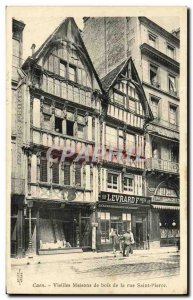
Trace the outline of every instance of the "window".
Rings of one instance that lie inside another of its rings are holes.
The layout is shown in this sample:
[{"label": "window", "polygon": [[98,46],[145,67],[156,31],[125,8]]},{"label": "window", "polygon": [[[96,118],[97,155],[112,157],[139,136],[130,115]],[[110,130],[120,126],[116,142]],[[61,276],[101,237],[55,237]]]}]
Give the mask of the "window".
[{"label": "window", "polygon": [[108,189],[118,190],[118,174],[112,173],[108,173],[108,180],[107,185]]},{"label": "window", "polygon": [[85,133],[85,126],[82,124],[77,124],[77,135],[78,137],[83,139],[84,137],[85,139],[84,131]]},{"label": "window", "polygon": [[169,91],[171,93],[176,95],[177,94],[176,83],[176,78],[174,76],[170,75],[168,77]]},{"label": "window", "polygon": [[176,112],[177,108],[175,106],[171,105],[170,104],[169,111],[169,120],[170,124],[176,125],[177,123],[177,113]]},{"label": "window", "polygon": [[47,130],[50,130],[51,128],[51,124],[50,120],[51,116],[46,114],[43,114],[43,128]]},{"label": "window", "polygon": [[63,166],[64,172],[64,185],[70,185],[70,167],[71,167],[69,162],[65,162]]},{"label": "window", "polygon": [[66,134],[70,136],[74,136],[74,122],[69,120],[67,120],[66,123]]},{"label": "window", "polygon": [[62,122],[63,120],[61,118],[55,117],[55,131],[59,133],[62,133]]},{"label": "window", "polygon": [[157,118],[158,120],[159,114],[159,100],[157,98],[153,97],[151,97],[151,108],[154,118]]},{"label": "window", "polygon": [[133,177],[124,177],[124,191],[131,192],[135,191],[134,190],[134,181]]},{"label": "window", "polygon": [[59,184],[59,163],[57,162],[53,162],[52,167],[52,182],[56,184]]},{"label": "window", "polygon": [[175,48],[169,45],[167,45],[167,54],[170,58],[174,59],[175,57]]},{"label": "window", "polygon": [[66,77],[66,63],[62,62],[60,62],[60,71],[59,69],[60,76],[65,77]]},{"label": "window", "polygon": [[110,213],[108,212],[101,212],[100,215],[100,219],[101,219],[100,223],[101,227],[101,243],[109,243],[110,241],[109,235],[110,229]]},{"label": "window", "polygon": [[176,191],[174,189],[166,187],[160,187],[157,192],[157,195],[164,196],[168,196],[177,197]]},{"label": "window", "polygon": [[106,126],[106,145],[109,146],[113,147],[117,147],[117,129],[115,128],[109,127],[111,126]]},{"label": "window", "polygon": [[81,169],[82,165],[79,163],[75,163],[75,185],[77,186],[81,186]]},{"label": "window", "polygon": [[132,109],[130,110],[135,111],[135,101],[131,99],[129,99],[129,109]]},{"label": "window", "polygon": [[129,153],[135,154],[135,135],[133,134],[126,134],[126,149],[127,153],[129,150]]},{"label": "window", "polygon": [[47,163],[47,159],[45,158],[41,158],[40,163],[40,181],[45,182],[49,181],[48,180],[48,171],[47,167],[48,169]]},{"label": "window", "polygon": [[154,65],[150,64],[150,80],[151,84],[157,87],[160,87],[160,85],[158,81],[158,67]]},{"label": "window", "polygon": [[119,130],[118,143],[119,150],[123,150],[124,146],[123,131],[121,130]]},{"label": "window", "polygon": [[124,96],[116,92],[114,92],[114,102],[120,104],[120,105],[124,105]]},{"label": "window", "polygon": [[157,39],[158,38],[154,35],[150,33],[149,34],[148,36],[149,40],[149,45],[153,46],[151,47],[156,47]]},{"label": "window", "polygon": [[76,80],[76,71],[75,67],[69,66],[69,80],[70,80],[75,82]]},{"label": "window", "polygon": [[179,158],[178,149],[175,147],[174,146],[171,150],[171,161],[174,162],[178,162],[178,156]]}]

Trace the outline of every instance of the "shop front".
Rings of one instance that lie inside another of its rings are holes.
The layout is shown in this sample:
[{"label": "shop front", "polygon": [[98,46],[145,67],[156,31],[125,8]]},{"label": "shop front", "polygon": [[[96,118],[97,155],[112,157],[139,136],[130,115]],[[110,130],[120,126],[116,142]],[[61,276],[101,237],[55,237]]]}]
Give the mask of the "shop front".
[{"label": "shop front", "polygon": [[97,206],[97,216],[98,220],[97,235],[97,250],[102,251],[112,250],[112,246],[110,237],[110,233],[112,228],[116,230],[120,237],[127,229],[131,229],[134,235],[135,242],[134,247],[136,249],[148,249],[148,210],[150,207],[150,198],[132,195],[128,195],[115,193],[105,192],[101,192],[101,194]]},{"label": "shop front", "polygon": [[180,236],[180,218],[179,213],[180,209],[179,204],[179,199],[176,197],[168,197],[154,196],[152,200],[152,204],[153,210],[156,210],[159,216],[159,225],[160,241],[160,245],[161,247],[166,246],[172,246],[177,245],[179,244]]},{"label": "shop front", "polygon": [[56,254],[70,252],[80,252],[92,249],[91,248],[92,238],[92,217],[93,213],[92,208],[89,204],[83,206],[78,203],[50,203],[50,201],[40,202],[37,201],[33,203],[32,207],[27,209],[25,232],[25,244],[26,248],[25,249],[26,253],[30,252],[40,254],[38,255],[49,254]]}]

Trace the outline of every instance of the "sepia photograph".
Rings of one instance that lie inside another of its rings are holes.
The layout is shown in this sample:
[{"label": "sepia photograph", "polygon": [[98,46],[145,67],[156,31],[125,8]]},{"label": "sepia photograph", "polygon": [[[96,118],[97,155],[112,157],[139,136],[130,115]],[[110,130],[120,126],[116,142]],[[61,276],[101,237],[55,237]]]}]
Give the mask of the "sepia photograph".
[{"label": "sepia photograph", "polygon": [[187,295],[187,289],[187,98],[187,7],[109,7],[17,7],[7,6],[7,150],[7,199],[6,218],[7,246],[6,250],[7,260],[6,267],[7,275],[6,290],[8,294],[65,294],[164,295]]}]

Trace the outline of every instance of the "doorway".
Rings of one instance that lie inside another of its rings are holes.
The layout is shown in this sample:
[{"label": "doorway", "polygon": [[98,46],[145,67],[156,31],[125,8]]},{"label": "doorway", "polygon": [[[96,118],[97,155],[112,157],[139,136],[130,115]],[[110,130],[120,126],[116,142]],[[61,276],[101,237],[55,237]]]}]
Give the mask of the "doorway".
[{"label": "doorway", "polygon": [[141,222],[136,222],[136,249],[144,249],[143,236],[143,223]]}]

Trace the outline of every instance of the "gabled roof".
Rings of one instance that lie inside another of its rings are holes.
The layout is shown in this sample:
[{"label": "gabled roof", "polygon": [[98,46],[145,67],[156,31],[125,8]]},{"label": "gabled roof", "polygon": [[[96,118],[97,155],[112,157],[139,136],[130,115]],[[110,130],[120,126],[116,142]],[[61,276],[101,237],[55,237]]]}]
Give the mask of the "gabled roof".
[{"label": "gabled roof", "polygon": [[[30,63],[35,62],[37,63],[40,58],[46,54],[49,48],[64,40],[67,42],[71,42],[76,49],[77,49],[79,53],[84,59],[90,67],[92,71],[101,90],[102,91],[104,92],[103,87],[96,71],[93,65],[87,50],[85,46],[81,36],[80,31],[73,17],[69,17],[64,19],[61,23],[54,31],[45,41],[40,47],[32,56],[27,58],[22,67],[24,68]],[[69,30],[73,31],[74,36],[74,40],[68,38],[68,30]]]},{"label": "gabled roof", "polygon": [[104,88],[107,93],[111,87],[116,80],[116,79],[122,71],[127,63],[129,59],[129,58],[123,61],[116,67],[104,76],[101,80],[103,87]]},{"label": "gabled roof", "polygon": [[116,67],[112,70],[105,76],[101,79],[102,85],[107,94],[110,90],[110,89],[114,87],[121,75],[129,64],[131,65],[131,74],[129,80],[135,87],[138,93],[140,101],[145,113],[145,115],[148,120],[152,120],[154,119],[153,114],[150,107],[145,94],[143,87],[136,69],[132,59],[131,57],[130,57],[123,61]]}]

